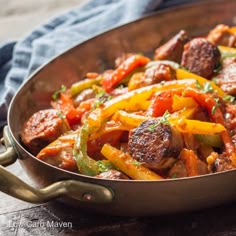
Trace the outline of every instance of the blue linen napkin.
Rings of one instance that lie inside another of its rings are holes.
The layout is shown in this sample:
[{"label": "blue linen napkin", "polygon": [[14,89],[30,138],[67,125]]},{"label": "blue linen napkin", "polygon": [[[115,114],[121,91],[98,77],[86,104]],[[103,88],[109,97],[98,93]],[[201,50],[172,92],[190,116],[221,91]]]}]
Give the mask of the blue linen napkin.
[{"label": "blue linen napkin", "polygon": [[53,57],[60,54],[67,49],[84,41],[106,30],[136,19],[146,14],[161,9],[187,2],[192,2],[195,0],[109,0],[90,0],[85,4],[74,8],[68,12],[57,17],[51,20],[47,23],[34,30],[22,40],[18,42],[11,42],[5,45],[0,46],[0,127],[6,124],[7,109],[11,99],[18,88],[25,79],[37,68],[48,61]]}]

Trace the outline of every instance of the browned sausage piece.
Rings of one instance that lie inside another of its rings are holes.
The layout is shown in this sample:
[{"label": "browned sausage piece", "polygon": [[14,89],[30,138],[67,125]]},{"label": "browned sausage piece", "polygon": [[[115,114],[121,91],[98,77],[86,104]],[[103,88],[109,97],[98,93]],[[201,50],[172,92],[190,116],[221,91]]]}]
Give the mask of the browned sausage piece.
[{"label": "browned sausage piece", "polygon": [[68,122],[63,118],[58,115],[58,111],[54,109],[49,109],[45,110],[41,110],[33,114],[29,119],[29,120],[24,123],[21,133],[21,139],[24,144],[29,150],[32,154],[36,155],[39,151],[50,143],[55,140],[62,134],[70,129]]},{"label": "browned sausage piece", "polygon": [[214,172],[221,172],[223,171],[235,169],[235,167],[230,159],[223,154],[221,155],[217,158],[216,159],[212,166],[213,167],[211,167]]},{"label": "browned sausage piece", "polygon": [[129,179],[128,177],[119,171],[115,170],[108,170],[108,171],[100,173],[101,174],[96,175],[97,178],[112,179]]},{"label": "browned sausage piece", "polygon": [[213,29],[210,31],[207,37],[207,40],[215,44],[215,45],[219,45],[231,47],[236,47],[236,34],[230,32],[230,30],[229,26],[223,24],[219,24],[221,25],[218,25]]},{"label": "browned sausage piece", "polygon": [[131,78],[128,86],[129,90],[133,90],[139,88],[154,84],[159,83],[162,81],[166,81],[175,80],[176,78],[176,73],[174,69],[169,65],[161,63],[159,63],[149,68],[143,73],[138,73],[134,74]]},{"label": "browned sausage piece", "polygon": [[199,75],[206,78],[210,78],[213,74],[215,69],[220,65],[220,52],[217,47],[208,41],[204,38],[196,38],[194,39],[193,39],[188,43],[184,46],[184,50],[182,58],[181,65],[186,68],[190,71]]},{"label": "browned sausage piece", "polygon": [[236,94],[236,58],[226,58],[223,62],[222,69],[219,74],[215,77],[217,84],[226,94],[233,95],[235,96]]},{"label": "browned sausage piece", "polygon": [[149,85],[161,82],[162,81],[166,81],[175,80],[176,78],[176,73],[174,69],[169,65],[161,63],[147,69],[144,74],[144,80],[149,82],[148,86]]},{"label": "browned sausage piece", "polygon": [[182,62],[181,61],[182,55],[184,49],[184,45],[189,41],[189,38],[187,34],[184,30],[181,30],[180,32],[163,45],[156,49],[155,52],[154,59],[157,60],[167,60],[174,61],[178,63]]},{"label": "browned sausage piece", "polygon": [[235,145],[236,145],[236,105],[234,104],[226,104],[225,109],[225,120],[227,129],[229,130],[232,137],[232,139]]},{"label": "browned sausage piece", "polygon": [[184,144],[182,136],[177,130],[169,125],[165,124],[160,124],[159,119],[153,119],[142,122],[143,123],[131,132],[128,144],[128,148],[130,153],[133,158],[142,163],[147,167],[151,169],[156,170],[166,169],[172,166],[179,154],[182,149]]}]

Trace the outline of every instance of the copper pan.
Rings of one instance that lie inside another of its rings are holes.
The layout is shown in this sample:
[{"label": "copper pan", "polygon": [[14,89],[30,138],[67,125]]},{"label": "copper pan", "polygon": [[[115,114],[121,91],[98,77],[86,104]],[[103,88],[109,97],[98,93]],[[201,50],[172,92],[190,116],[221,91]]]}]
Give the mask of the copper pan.
[{"label": "copper pan", "polygon": [[21,145],[19,135],[23,122],[36,111],[49,107],[49,101],[53,92],[63,84],[69,86],[74,82],[82,79],[86,72],[95,71],[101,72],[106,68],[112,67],[114,59],[123,52],[144,52],[148,54],[152,53],[156,47],[164,42],[181,29],[185,29],[190,35],[202,35],[219,23],[232,25],[236,24],[236,0],[210,0],[167,10],[151,15],[109,31],[72,48],[55,58],[35,72],[21,87],[12,100],[8,113],[8,126],[4,128],[4,134],[3,141],[7,149],[5,153],[0,154],[0,164],[8,165],[17,159],[31,178],[38,184],[40,188],[36,189],[23,182],[16,176],[8,172],[4,167],[0,166],[0,190],[7,194],[26,201],[35,203],[44,202],[55,199],[62,199],[65,203],[105,214],[128,216],[126,215],[139,216],[176,213],[214,206],[234,201],[236,200],[236,187],[235,183],[236,175],[236,170],[196,177],[156,181],[108,180],[85,176],[65,171],[47,164],[37,159]]}]

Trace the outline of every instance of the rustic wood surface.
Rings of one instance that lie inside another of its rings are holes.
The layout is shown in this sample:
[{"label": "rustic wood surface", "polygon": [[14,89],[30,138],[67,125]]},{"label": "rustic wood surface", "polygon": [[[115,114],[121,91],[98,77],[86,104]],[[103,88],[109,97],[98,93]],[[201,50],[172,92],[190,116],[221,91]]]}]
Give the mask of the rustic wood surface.
[{"label": "rustic wood surface", "polygon": [[[190,235],[197,236],[219,236],[236,235],[236,204],[231,204],[214,208],[176,215],[148,217],[115,217],[93,214],[69,207],[55,201],[39,205],[30,204],[13,198],[0,192],[0,235],[8,236],[29,236],[33,235],[36,236],[41,235],[45,236],[50,235],[87,235],[91,236],[110,235],[133,235],[142,236],[151,235],[170,236],[181,235],[186,236]],[[12,172],[29,183],[31,182],[24,172],[18,162],[7,168]]]}]

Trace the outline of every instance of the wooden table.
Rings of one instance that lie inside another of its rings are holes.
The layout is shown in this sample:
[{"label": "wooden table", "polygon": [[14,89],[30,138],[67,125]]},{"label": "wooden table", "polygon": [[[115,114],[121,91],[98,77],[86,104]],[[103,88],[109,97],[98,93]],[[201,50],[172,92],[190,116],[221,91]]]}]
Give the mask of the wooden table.
[{"label": "wooden table", "polygon": [[[174,235],[187,236],[191,235],[196,236],[219,236],[236,235],[236,203],[215,208],[202,210],[201,211],[167,216],[143,217],[113,217],[86,213],[80,210],[71,208],[54,201],[46,204],[38,205],[29,204],[6,195],[0,192],[0,235],[5,236],[12,235],[17,236],[60,235],[79,235],[83,236],[87,235],[94,236],[102,235],[113,236],[119,235],[156,236],[176,236]],[[17,162],[7,168],[11,171],[29,183],[31,182]]]}]

